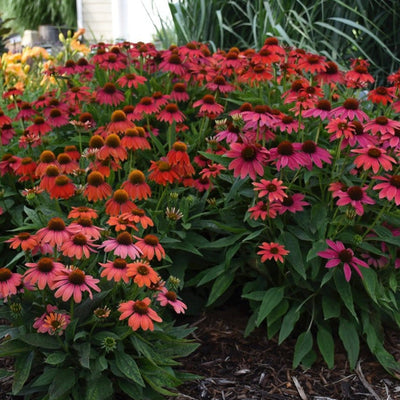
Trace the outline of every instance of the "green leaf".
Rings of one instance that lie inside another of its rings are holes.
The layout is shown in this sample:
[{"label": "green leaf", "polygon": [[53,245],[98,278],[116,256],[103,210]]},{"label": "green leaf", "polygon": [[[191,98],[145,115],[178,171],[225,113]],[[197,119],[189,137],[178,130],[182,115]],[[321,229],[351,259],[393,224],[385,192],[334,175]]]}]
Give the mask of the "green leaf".
[{"label": "green leaf", "polygon": [[327,224],[327,212],[328,208],[326,205],[322,204],[315,204],[311,209],[311,215],[310,228],[313,233],[317,232],[318,230],[319,234],[320,232],[319,237],[324,237]]},{"label": "green leaf", "polygon": [[356,320],[358,322],[358,318],[356,312],[354,308],[354,304],[353,299],[352,292],[350,284],[346,280],[343,274],[339,271],[335,271],[334,277],[335,285],[340,295],[341,299],[347,308]]},{"label": "green leaf", "polygon": [[294,354],[293,363],[292,367],[295,368],[299,365],[305,356],[311,351],[313,344],[313,339],[312,335],[310,331],[306,331],[306,332],[301,333],[298,338],[295,347]]},{"label": "green leaf", "polygon": [[52,382],[54,378],[57,373],[57,369],[55,368],[49,367],[45,367],[42,374],[35,380],[32,386],[34,387],[41,386],[48,386]]},{"label": "green leaf", "polygon": [[259,326],[269,314],[282,300],[284,296],[284,287],[274,287],[266,291],[259,309],[257,318],[256,322],[256,326]]},{"label": "green leaf", "polygon": [[244,233],[233,235],[228,236],[209,243],[206,248],[224,248],[230,246],[240,240],[246,232],[242,232]]},{"label": "green leaf", "polygon": [[55,352],[50,354],[49,354],[45,360],[45,363],[52,365],[56,365],[60,364],[65,361],[66,357],[66,353],[60,352]]},{"label": "green leaf", "polygon": [[111,397],[113,393],[113,386],[112,381],[105,376],[102,376],[95,379],[87,381],[87,385],[86,396],[85,400],[104,400]]},{"label": "green leaf", "polygon": [[265,294],[265,291],[263,290],[259,290],[261,291],[255,291],[250,293],[244,294],[243,293],[241,297],[243,298],[250,299],[248,300],[262,301],[263,298]]},{"label": "green leaf", "polygon": [[339,328],[338,332],[340,337],[347,352],[349,361],[350,368],[354,369],[356,365],[358,359],[359,353],[360,348],[359,337],[357,330],[354,324],[347,320],[342,317],[339,321]]},{"label": "green leaf", "polygon": [[68,368],[69,369],[57,369],[57,372],[51,384],[50,384],[48,393],[49,395],[49,400],[60,400],[60,398],[69,392],[74,386],[76,382],[75,378],[75,374],[72,369]]},{"label": "green leaf", "polygon": [[334,366],[334,341],[331,332],[327,329],[319,325],[317,335],[317,343],[320,351],[329,369],[332,369]]},{"label": "green leaf", "polygon": [[231,285],[234,279],[235,275],[235,271],[234,270],[230,270],[220,276],[214,281],[206,306],[208,306],[214,303]]},{"label": "green leaf", "polygon": [[140,371],[134,359],[126,353],[118,351],[115,356],[116,365],[121,372],[128,378],[139,385],[144,387],[144,382],[141,375]]},{"label": "green leaf", "polygon": [[232,160],[225,156],[215,154],[202,151],[198,151],[198,153],[207,159],[209,159],[226,167],[228,166],[228,165]]},{"label": "green leaf", "polygon": [[285,248],[290,252],[286,257],[289,262],[297,273],[304,279],[306,279],[306,275],[305,268],[303,260],[303,256],[300,248],[298,239],[290,233],[286,232],[282,236],[283,240],[285,244]]},{"label": "green leaf", "polygon": [[326,241],[321,239],[321,240],[316,241],[314,242],[312,247],[307,254],[306,258],[306,262],[308,262],[318,256],[318,252],[322,251],[326,249]]},{"label": "green leaf", "polygon": [[79,357],[79,361],[82,366],[82,367],[90,369],[90,362],[89,358],[90,356],[91,346],[90,342],[84,342],[82,343],[76,343],[72,346],[78,351]]},{"label": "green leaf", "polygon": [[121,390],[131,398],[134,399],[142,399],[143,397],[142,388],[131,382],[122,379],[118,379],[118,384]]},{"label": "green leaf", "polygon": [[40,347],[46,349],[58,349],[62,346],[60,344],[55,337],[50,336],[46,334],[36,333],[27,333],[29,334],[22,335],[18,338],[24,342],[36,347]]},{"label": "green leaf", "polygon": [[197,284],[197,286],[200,286],[216,278],[222,274],[225,270],[225,264],[219,264],[215,266],[204,271],[203,276]]},{"label": "green leaf", "polygon": [[324,320],[327,320],[331,318],[339,318],[340,314],[341,306],[339,302],[328,294],[328,295],[322,297],[322,307],[324,318]]},{"label": "green leaf", "polygon": [[298,306],[293,306],[285,316],[282,321],[282,325],[280,330],[278,342],[279,345],[290,335],[294,328],[296,323],[299,319],[300,318],[300,314],[297,310]]},{"label": "green leaf", "polygon": [[376,272],[373,269],[369,268],[363,268],[362,272],[363,276],[363,277],[362,281],[367,292],[373,301],[377,304],[378,304],[377,294],[377,286],[379,285]]},{"label": "green leaf", "polygon": [[29,353],[21,355],[16,358],[15,365],[15,371],[13,379],[12,390],[12,394],[17,395],[23,387],[28,378],[29,377],[34,357],[34,351],[29,352]]},{"label": "green leaf", "polygon": [[283,300],[270,312],[267,318],[267,325],[269,329],[274,323],[279,322],[279,327],[278,331],[280,329],[281,317],[286,314],[287,311],[289,307],[289,303],[287,300]]}]

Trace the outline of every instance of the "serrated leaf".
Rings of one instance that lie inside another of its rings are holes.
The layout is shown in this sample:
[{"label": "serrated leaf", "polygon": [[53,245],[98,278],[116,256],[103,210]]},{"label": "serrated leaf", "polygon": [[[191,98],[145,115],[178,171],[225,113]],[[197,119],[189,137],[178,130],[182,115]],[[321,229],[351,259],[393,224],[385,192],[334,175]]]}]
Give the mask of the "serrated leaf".
[{"label": "serrated leaf", "polygon": [[295,368],[299,365],[305,356],[311,351],[313,344],[313,339],[312,335],[310,331],[306,331],[306,332],[301,333],[298,338],[295,347],[294,354],[293,363],[292,367]]},{"label": "serrated leaf", "polygon": [[133,358],[127,354],[123,353],[124,352],[118,351],[115,356],[116,365],[121,372],[128,378],[139,385],[145,387],[144,382],[137,364]]},{"label": "serrated leaf", "polygon": [[356,365],[358,359],[360,347],[359,338],[358,332],[353,323],[343,318],[339,319],[339,331],[338,329],[339,336],[347,352],[349,361],[350,368],[354,369]]},{"label": "serrated leaf", "polygon": [[269,314],[282,300],[284,296],[284,287],[274,287],[266,291],[263,297],[263,299],[259,309],[257,318],[256,322],[256,326],[259,326]]},{"label": "serrated leaf", "polygon": [[317,343],[320,351],[329,369],[332,369],[334,366],[334,341],[331,332],[323,327],[319,325],[317,335]]},{"label": "serrated leaf", "polygon": [[16,358],[15,365],[15,372],[13,377],[12,392],[13,395],[17,395],[23,387],[25,383],[29,377],[34,357],[34,352],[32,351],[28,353],[21,355]]}]

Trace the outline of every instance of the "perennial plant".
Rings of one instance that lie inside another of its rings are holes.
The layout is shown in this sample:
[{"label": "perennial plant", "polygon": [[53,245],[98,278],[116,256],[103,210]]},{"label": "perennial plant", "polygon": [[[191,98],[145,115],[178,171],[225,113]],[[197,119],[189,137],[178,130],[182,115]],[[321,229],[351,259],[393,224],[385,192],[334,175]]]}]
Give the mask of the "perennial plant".
[{"label": "perennial plant", "polygon": [[[329,368],[334,366],[335,345],[341,339],[353,369],[359,357],[360,338],[390,373],[399,373],[399,364],[384,348],[385,329],[400,327],[399,254],[400,235],[399,194],[399,72],[389,76],[388,86],[372,89],[367,60],[354,60],[347,74],[320,55],[282,46],[275,38],[266,38],[264,48],[274,57],[265,58],[265,52],[238,48],[212,53],[206,45],[194,42],[160,51],[149,43],[97,44],[86,57],[68,44],[63,54],[44,63],[41,51],[31,55],[29,73],[22,57],[3,56],[3,92],[0,117],[1,141],[1,187],[2,265],[0,269],[1,316],[7,321],[1,328],[0,356],[15,356],[14,393],[30,398],[83,398],[106,399],[123,392],[134,398],[157,398],[189,376],[174,370],[176,357],[188,355],[197,345],[185,339],[192,329],[174,326],[170,316],[192,309],[219,304],[239,296],[248,301],[251,310],[245,335],[263,325],[269,338],[277,336],[280,343],[291,335],[297,337],[292,366],[311,366],[320,353]],[[176,295],[181,288],[183,301]]]}]

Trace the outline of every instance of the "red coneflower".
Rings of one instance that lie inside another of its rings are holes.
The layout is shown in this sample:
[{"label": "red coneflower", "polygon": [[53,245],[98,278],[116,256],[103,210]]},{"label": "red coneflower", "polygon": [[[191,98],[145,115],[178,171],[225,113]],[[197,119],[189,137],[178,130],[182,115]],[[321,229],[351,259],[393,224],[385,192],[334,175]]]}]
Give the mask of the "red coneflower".
[{"label": "red coneflower", "polygon": [[149,115],[158,112],[160,108],[155,102],[155,100],[151,97],[148,96],[141,98],[139,102],[136,106],[135,109],[135,113]]},{"label": "red coneflower", "polygon": [[0,127],[3,127],[5,125],[11,125],[12,123],[12,119],[4,113],[2,109],[0,107]]},{"label": "red coneflower", "polygon": [[97,284],[100,280],[86,274],[80,269],[72,266],[70,269],[64,268],[54,279],[53,290],[57,289],[54,295],[56,298],[61,297],[64,302],[68,301],[72,296],[75,303],[80,303],[82,299],[82,292],[88,292],[91,300],[93,297],[92,290],[99,292],[101,291]]},{"label": "red coneflower", "polygon": [[75,195],[76,187],[75,185],[70,178],[65,175],[60,175],[56,177],[54,181],[54,185],[50,188],[50,198],[53,199],[67,199]]},{"label": "red coneflower", "polygon": [[214,178],[218,176],[223,171],[227,169],[222,165],[217,163],[210,163],[207,167],[204,168],[200,171],[200,175],[204,178],[208,178],[208,179],[212,177]]},{"label": "red coneflower", "polygon": [[118,134],[123,132],[127,129],[135,127],[134,126],[134,124],[130,121],[128,120],[126,115],[124,111],[120,110],[116,110],[112,113],[111,118],[111,122],[108,124],[106,129],[109,134],[112,133]]},{"label": "red coneflower", "polygon": [[374,79],[371,74],[369,74],[368,70],[369,62],[365,60],[360,59],[356,59],[351,63],[352,70],[348,71],[345,75],[346,86],[352,88],[363,88],[369,83],[374,83]]},{"label": "red coneflower", "polygon": [[287,195],[284,190],[288,188],[283,185],[283,181],[276,179],[278,178],[273,178],[272,181],[263,179],[259,182],[253,182],[254,190],[259,191],[258,197],[262,197],[267,196],[269,202],[278,201],[282,201]]},{"label": "red coneflower", "polygon": [[66,267],[62,263],[54,261],[52,258],[43,257],[35,263],[27,263],[25,264],[29,269],[24,273],[23,278],[24,283],[33,285],[37,284],[38,288],[42,290],[47,286],[51,289],[54,282],[54,278]]},{"label": "red coneflower", "polygon": [[364,129],[371,132],[374,135],[380,133],[383,135],[389,134],[393,136],[395,135],[395,131],[400,129],[400,122],[388,118],[382,115],[377,117],[373,120],[368,122],[364,125]]},{"label": "red coneflower", "polygon": [[108,215],[112,216],[116,216],[122,213],[126,213],[131,211],[133,209],[137,207],[129,198],[127,191],[123,189],[117,189],[114,193],[112,197],[106,202],[106,206],[105,211]]},{"label": "red coneflower", "polygon": [[33,122],[34,123],[26,128],[26,129],[30,134],[43,135],[44,135],[52,130],[52,127],[47,123],[43,117],[39,116],[38,116],[34,118]]},{"label": "red coneflower", "polygon": [[174,122],[178,123],[183,122],[186,118],[182,111],[180,111],[177,105],[173,103],[168,103],[165,107],[157,116],[157,120],[171,124]]},{"label": "red coneflower", "polygon": [[105,54],[103,59],[101,63],[99,63],[100,68],[107,70],[117,71],[117,72],[122,70],[126,68],[126,61],[124,57],[120,57],[123,55],[121,54],[117,55],[112,52],[109,52]]},{"label": "red coneflower", "polygon": [[0,298],[6,299],[9,295],[13,295],[17,293],[18,288],[22,281],[22,275],[18,273],[14,273],[9,269],[4,267],[0,269]]},{"label": "red coneflower", "polygon": [[248,69],[240,75],[238,77],[239,82],[249,83],[251,87],[256,83],[265,82],[270,80],[273,78],[272,69],[268,67],[261,63],[256,63],[254,66],[250,65]]},{"label": "red coneflower", "polygon": [[81,154],[75,145],[68,145],[64,147],[64,152],[69,155],[70,158],[74,161],[79,161],[80,157],[81,159]]},{"label": "red coneflower", "polygon": [[44,150],[41,154],[40,156],[38,165],[35,171],[35,175],[39,176],[40,177],[45,174],[47,167],[51,165],[55,166],[59,169],[59,165],[53,152],[49,150]]},{"label": "red coneflower", "polygon": [[143,76],[136,74],[132,73],[128,73],[128,74],[122,76],[118,79],[116,83],[121,87],[126,87],[130,88],[133,87],[137,89],[139,85],[143,85],[147,80],[147,78]]},{"label": "red coneflower", "polygon": [[368,264],[356,257],[354,257],[354,252],[350,249],[345,247],[341,241],[334,241],[327,239],[326,242],[330,248],[324,251],[318,252],[318,256],[325,258],[329,260],[324,267],[328,268],[332,268],[337,266],[342,263],[343,263],[344,272],[346,281],[350,281],[351,275],[351,267],[355,269],[355,270],[361,278],[363,278],[362,274],[358,266],[369,268]]},{"label": "red coneflower", "polygon": [[228,93],[233,91],[236,89],[235,86],[227,82],[225,78],[221,75],[218,75],[214,77],[214,79],[210,82],[209,82],[204,86],[208,89],[212,91],[218,91],[221,93]]},{"label": "red coneflower", "polygon": [[125,148],[121,146],[121,140],[117,134],[111,134],[106,137],[104,146],[100,148],[97,154],[99,160],[104,160],[111,156],[116,161],[123,161],[127,159],[127,152]]},{"label": "red coneflower", "polygon": [[174,84],[173,89],[170,95],[171,100],[178,102],[184,102],[188,101],[190,97],[186,90],[186,84],[182,82],[179,82]]},{"label": "red coneflower", "polygon": [[[22,102],[19,108],[19,112],[17,114],[15,118],[15,120],[23,119],[24,120],[28,120],[32,119],[32,117],[36,115],[36,111],[32,108],[32,105],[28,102]],[[0,119],[0,126],[2,125]]]},{"label": "red coneflower", "polygon": [[359,101],[354,98],[349,98],[344,101],[343,105],[335,108],[331,112],[330,117],[341,118],[347,118],[351,120],[355,118],[361,121],[367,120],[368,122],[369,118],[363,111],[359,109]]},{"label": "red coneflower", "polygon": [[70,174],[79,169],[79,164],[76,160],[75,162],[68,153],[59,153],[57,157],[57,161],[59,165],[60,172],[66,174]]},{"label": "red coneflower", "polygon": [[144,330],[154,331],[154,325],[153,321],[158,322],[162,322],[162,320],[154,310],[149,307],[151,303],[150,299],[146,297],[142,300],[138,300],[136,301],[130,300],[119,305],[118,310],[122,315],[118,318],[121,320],[125,319],[129,317],[128,324],[134,332],[140,328]]},{"label": "red coneflower", "polygon": [[167,154],[167,159],[169,163],[177,169],[178,174],[182,175],[189,176],[194,174],[194,169],[191,164],[189,155],[187,153],[187,146],[184,142],[178,141],[173,144],[171,150]]},{"label": "red coneflower", "polygon": [[368,100],[376,104],[382,104],[385,106],[389,103],[393,102],[393,100],[395,96],[396,87],[387,87],[379,86],[375,89],[371,90],[368,94]]},{"label": "red coneflower", "polygon": [[135,127],[127,129],[124,133],[124,135],[121,140],[121,145],[127,149],[132,150],[136,150],[140,149],[143,150],[152,149],[148,141],[145,136],[146,133],[143,127]]},{"label": "red coneflower", "polygon": [[264,261],[274,259],[275,261],[279,261],[282,263],[284,262],[283,257],[290,253],[289,252],[289,251],[284,248],[284,246],[278,243],[273,242],[267,243],[268,242],[264,242],[259,246],[258,246],[261,250],[256,253],[260,255],[261,255],[261,262],[266,262]]},{"label": "red coneflower", "polygon": [[166,255],[165,251],[159,242],[158,237],[152,234],[147,234],[144,238],[134,237],[138,240],[135,245],[140,249],[143,255],[149,260],[152,260],[155,256],[159,262],[163,257],[164,259]]},{"label": "red coneflower", "polygon": [[129,264],[127,272],[127,276],[132,278],[135,284],[136,284],[140,287],[147,286],[145,287],[150,287],[158,282],[159,282],[160,278],[157,272],[152,268],[147,260],[140,260]]},{"label": "red coneflower", "polygon": [[35,235],[32,235],[28,232],[20,232],[20,233],[9,239],[4,242],[9,243],[10,243],[10,248],[15,249],[19,248],[20,246],[23,251],[28,251],[33,249],[39,244]]},{"label": "red coneflower", "polygon": [[216,102],[214,96],[210,94],[205,94],[201,100],[198,100],[193,103],[193,107],[199,107],[200,105],[199,116],[201,117],[206,116],[204,117],[209,117],[210,119],[214,119],[224,111],[224,107]]},{"label": "red coneflower", "polygon": [[60,109],[56,108],[52,108],[49,112],[49,114],[47,118],[48,123],[53,127],[60,127],[68,124],[69,122],[68,115],[61,111]]},{"label": "red coneflower", "polygon": [[96,219],[98,216],[97,211],[93,209],[86,206],[79,206],[77,207],[72,207],[71,210],[68,215],[68,218],[83,218]]},{"label": "red coneflower", "polygon": [[290,134],[293,132],[298,132],[299,128],[304,129],[304,125],[300,124],[298,120],[289,115],[284,115],[284,114],[279,117],[279,119],[274,123],[273,127],[274,129],[278,128],[283,132],[288,132],[286,133]]},{"label": "red coneflower", "polygon": [[113,83],[109,82],[108,82],[101,88],[97,90],[96,96],[96,100],[100,105],[105,104],[109,105],[116,106],[120,103],[125,99],[124,94],[116,88],[116,87]]},{"label": "red coneflower", "polygon": [[254,181],[257,175],[264,176],[264,164],[268,155],[267,150],[252,143],[230,143],[230,149],[224,154],[230,158],[234,158],[234,160],[230,162],[228,168],[234,171],[234,177],[240,176],[243,180],[247,175]]},{"label": "red coneflower", "polygon": [[21,182],[31,180],[35,180],[36,178],[35,172],[37,167],[37,165],[35,161],[30,157],[23,157],[25,158],[21,158],[21,160],[20,164],[15,170],[15,174],[20,176],[22,177],[18,180]]},{"label": "red coneflower", "polygon": [[52,247],[56,246],[60,246],[67,240],[68,240],[71,234],[66,227],[64,222],[61,218],[57,217],[52,217],[49,221],[46,227],[42,228],[37,231],[36,236],[38,240],[41,244],[49,243]]},{"label": "red coneflower", "polygon": [[[9,143],[15,134],[15,130],[13,128],[11,124],[6,124],[1,127],[0,128],[0,136],[1,144],[5,146],[9,144]],[[34,137],[36,137],[35,134]],[[21,144],[20,147],[22,147]]]},{"label": "red coneflower", "polygon": [[115,256],[119,256],[124,259],[129,256],[133,260],[141,256],[141,251],[133,242],[132,235],[126,231],[118,234],[117,238],[112,238],[105,241],[98,248],[104,248],[104,252],[109,252],[113,251]]},{"label": "red coneflower", "polygon": [[51,190],[55,183],[55,179],[60,175],[60,172],[58,167],[54,165],[49,165],[46,169],[45,173],[41,178],[39,185],[40,188],[47,191],[48,193]]},{"label": "red coneflower", "polygon": [[146,199],[151,196],[151,191],[150,186],[146,183],[146,179],[144,173],[139,170],[134,170],[129,173],[128,180],[122,183],[121,188],[124,189],[133,200],[137,199],[139,200]]},{"label": "red coneflower", "polygon": [[304,55],[299,61],[297,66],[299,69],[303,69],[305,72],[309,72],[313,74],[316,73],[320,73],[325,71],[327,67],[324,56],[322,56],[315,54],[309,54],[311,53]]},{"label": "red coneflower", "polygon": [[332,61],[327,61],[326,64],[326,69],[317,74],[316,78],[320,81],[320,85],[325,83],[333,85],[331,86],[338,84],[343,84],[344,82],[344,76],[343,72],[339,70],[337,64]]},{"label": "red coneflower", "polygon": [[185,65],[182,60],[178,54],[173,54],[166,52],[163,56],[163,60],[160,64],[159,66],[160,70],[167,72],[171,72],[179,76],[183,76],[185,75],[187,71]]},{"label": "red coneflower", "polygon": [[180,178],[178,173],[175,167],[171,165],[165,157],[163,157],[157,161],[151,161],[151,165],[149,169],[150,173],[148,179],[153,181],[164,186],[168,183],[172,183]]},{"label": "red coneflower", "polygon": [[113,280],[114,282],[118,282],[122,280],[126,283],[130,282],[127,274],[128,268],[131,264],[127,263],[123,258],[117,258],[113,261],[107,260],[107,263],[98,263],[104,268],[102,271],[100,277],[106,277],[108,281]]},{"label": "red coneflower", "polygon": [[107,198],[111,195],[112,191],[111,187],[105,180],[103,174],[97,171],[92,171],[87,178],[87,185],[83,193],[83,194],[89,201],[93,201],[95,202],[99,200],[103,200]]}]

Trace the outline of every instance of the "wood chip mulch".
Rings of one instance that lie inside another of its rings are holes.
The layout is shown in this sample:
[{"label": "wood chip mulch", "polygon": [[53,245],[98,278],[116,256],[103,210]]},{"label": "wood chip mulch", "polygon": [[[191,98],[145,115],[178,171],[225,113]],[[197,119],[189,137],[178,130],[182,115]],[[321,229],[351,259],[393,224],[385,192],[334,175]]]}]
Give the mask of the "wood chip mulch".
[{"label": "wood chip mulch", "polygon": [[[400,381],[386,372],[364,347],[362,351],[356,370],[350,370],[344,353],[339,351],[335,359],[335,369],[329,370],[321,359],[310,369],[306,370],[299,367],[293,370],[292,363],[295,341],[287,341],[278,346],[277,340],[268,340],[264,330],[260,328],[247,338],[242,337],[249,316],[246,310],[239,307],[222,310],[212,310],[192,324],[197,327],[193,336],[201,345],[194,354],[181,361],[183,370],[202,376],[202,378],[185,384],[178,388],[179,393],[175,400],[322,400],[400,400]],[[400,331],[391,334],[387,349],[400,361]]]}]

